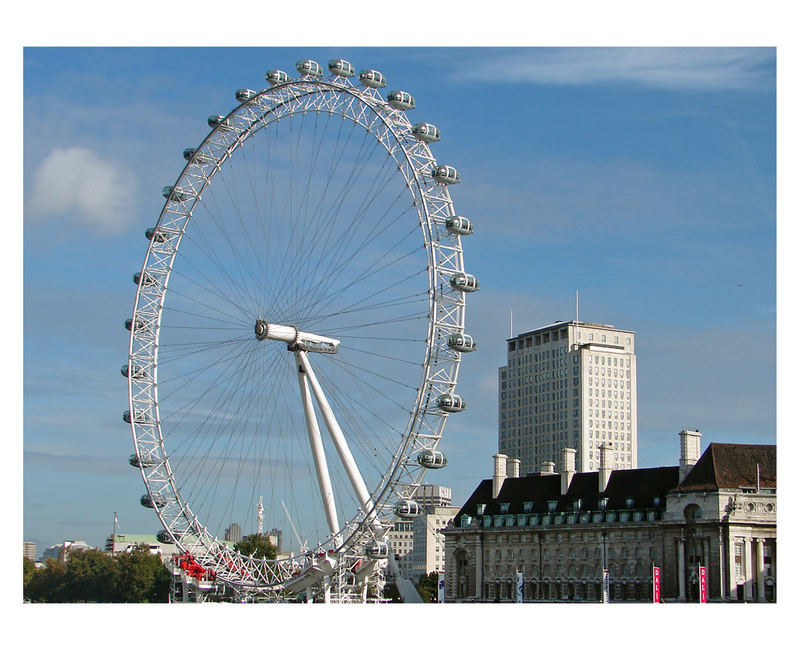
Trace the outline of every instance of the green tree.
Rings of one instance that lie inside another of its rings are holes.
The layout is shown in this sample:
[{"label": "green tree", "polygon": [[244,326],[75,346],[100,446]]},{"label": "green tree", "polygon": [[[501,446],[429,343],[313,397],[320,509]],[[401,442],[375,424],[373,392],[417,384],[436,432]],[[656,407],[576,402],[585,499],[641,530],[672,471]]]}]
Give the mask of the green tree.
[{"label": "green tree", "polygon": [[118,568],[118,564],[114,558],[103,551],[95,549],[84,550],[79,549],[70,552],[64,576],[64,593],[69,602],[114,602]]},{"label": "green tree", "polygon": [[424,601],[422,602],[431,603],[437,602],[438,594],[438,573],[434,572],[429,573],[429,574],[421,576],[416,585],[417,590]]},{"label": "green tree", "polygon": [[26,588],[36,571],[36,567],[35,562],[29,559],[30,558],[23,557],[23,592]]},{"label": "green tree", "polygon": [[52,558],[48,558],[42,568],[36,569],[28,581],[23,586],[23,595],[25,599],[34,602],[44,602],[48,603],[65,602],[64,578],[66,571],[66,565]]},{"label": "green tree", "polygon": [[119,553],[114,557],[117,563],[116,582],[113,594],[113,602],[136,603],[168,602],[170,576],[163,564],[160,556],[151,554],[147,545],[139,545],[130,552]]},{"label": "green tree", "polygon": [[251,555],[257,558],[275,559],[277,555],[277,549],[270,541],[269,537],[261,534],[252,534],[244,537],[234,545],[234,550],[246,555]]}]

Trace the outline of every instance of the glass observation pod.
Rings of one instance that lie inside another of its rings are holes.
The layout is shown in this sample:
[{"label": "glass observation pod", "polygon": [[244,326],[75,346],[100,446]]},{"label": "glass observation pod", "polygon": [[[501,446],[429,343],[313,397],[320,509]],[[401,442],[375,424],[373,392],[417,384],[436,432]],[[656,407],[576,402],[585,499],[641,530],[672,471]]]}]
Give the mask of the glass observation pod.
[{"label": "glass observation pod", "polygon": [[351,77],[355,75],[355,67],[349,62],[342,59],[329,60],[328,67],[329,71],[336,76],[347,77]]},{"label": "glass observation pod", "polygon": [[449,336],[447,342],[448,347],[453,350],[464,353],[468,353],[477,349],[477,343],[471,335],[464,333],[454,333]]},{"label": "glass observation pod", "polygon": [[183,156],[188,162],[193,160],[198,163],[205,163],[213,161],[212,157],[204,153],[198,153],[197,148],[191,147],[183,150]]},{"label": "glass observation pod", "polygon": [[460,174],[457,169],[449,165],[436,165],[432,171],[432,177],[437,181],[441,183],[450,185],[460,183]]},{"label": "glass observation pod", "polygon": [[383,541],[378,541],[380,542],[375,542],[366,547],[365,551],[367,556],[371,558],[382,559],[388,557],[389,552],[389,548],[387,543]]},{"label": "glass observation pod", "polygon": [[207,121],[209,126],[212,128],[218,128],[224,130],[233,130],[230,124],[224,116],[220,115],[210,115]]},{"label": "glass observation pod", "polygon": [[168,235],[163,231],[154,227],[146,230],[145,235],[148,240],[159,242],[163,242],[168,239]]},{"label": "glass observation pod", "polygon": [[323,75],[323,71],[319,63],[309,59],[301,60],[296,63],[296,68],[300,75],[318,77]]},{"label": "glass observation pod", "polygon": [[473,234],[474,230],[470,220],[468,218],[461,216],[452,216],[447,218],[445,224],[446,228],[450,233],[464,236]]},{"label": "glass observation pod", "polygon": [[166,530],[162,529],[155,535],[158,541],[163,544],[169,544],[173,543],[172,538]]},{"label": "glass observation pod", "polygon": [[273,70],[269,70],[265,75],[265,79],[270,85],[274,86],[279,84],[288,82],[290,78],[288,74],[281,70],[275,69]]},{"label": "glass observation pod", "polygon": [[257,91],[250,89],[238,89],[235,93],[236,100],[242,103],[246,102],[255,97],[258,93]]},{"label": "glass observation pod", "polygon": [[136,454],[132,454],[129,458],[129,464],[134,467],[141,468],[148,468],[157,466],[159,463],[159,461],[155,459],[147,457],[140,457]]},{"label": "glass observation pod", "polygon": [[437,400],[437,406],[443,411],[450,413],[456,413],[465,410],[466,404],[461,396],[457,394],[442,394]]},{"label": "glass observation pod", "polygon": [[473,292],[479,290],[479,282],[475,276],[467,273],[460,272],[453,275],[450,280],[450,285],[455,289],[464,292]]},{"label": "glass observation pod", "polygon": [[[148,419],[146,414],[143,410],[134,411],[134,419],[137,424],[145,423]],[[122,416],[123,421],[129,424],[131,423],[131,414],[130,410],[126,410]]]},{"label": "glass observation pod", "polygon": [[387,98],[387,102],[392,106],[400,110],[409,110],[415,108],[415,100],[411,94],[405,91],[389,91]]},{"label": "glass observation pod", "polygon": [[416,139],[422,141],[430,143],[440,141],[440,131],[435,125],[428,123],[418,123],[412,126],[412,133]]},{"label": "glass observation pod", "polygon": [[419,505],[414,500],[405,499],[398,502],[395,507],[395,514],[399,517],[405,519],[412,519],[419,515]]},{"label": "glass observation pod", "polygon": [[190,194],[176,189],[175,186],[164,186],[162,189],[162,196],[167,199],[179,202],[183,202],[188,200],[192,198]]},{"label": "glass observation pod", "polygon": [[125,378],[131,377],[135,379],[140,379],[144,377],[145,373],[143,369],[139,366],[134,365],[132,370],[127,364],[121,368],[121,373]]},{"label": "glass observation pod", "polygon": [[155,277],[150,274],[146,272],[143,275],[140,271],[132,275],[134,284],[139,285],[148,286],[152,285],[156,283]]},{"label": "glass observation pod", "polygon": [[142,506],[149,508],[155,508],[153,507],[163,508],[166,503],[166,499],[159,497],[151,498],[150,494],[146,494],[141,497],[140,502]]},{"label": "glass observation pod", "polygon": [[[146,322],[136,320],[135,331],[144,331],[149,328]],[[125,327],[128,331],[132,331],[134,328],[133,323],[133,319],[130,318],[125,320]]]},{"label": "glass observation pod", "polygon": [[382,73],[373,69],[360,71],[359,78],[361,84],[370,88],[384,88],[386,85],[386,79]]},{"label": "glass observation pod", "polygon": [[437,469],[445,467],[447,464],[447,460],[445,454],[438,450],[423,450],[417,455],[417,460],[420,465],[428,469]]}]

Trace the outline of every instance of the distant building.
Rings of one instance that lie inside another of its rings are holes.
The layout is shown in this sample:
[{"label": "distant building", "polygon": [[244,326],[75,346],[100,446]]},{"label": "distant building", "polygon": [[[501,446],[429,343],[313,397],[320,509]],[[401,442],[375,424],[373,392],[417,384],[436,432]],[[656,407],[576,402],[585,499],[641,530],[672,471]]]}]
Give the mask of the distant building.
[{"label": "distant building", "polygon": [[273,528],[268,533],[271,543],[276,547],[278,554],[283,553],[283,532],[279,529]]},{"label": "distant building", "polygon": [[116,535],[110,536],[106,539],[105,550],[112,553],[130,552],[138,546],[142,545],[147,546],[151,554],[168,556],[178,552],[176,544],[160,542],[157,535],[117,533]]},{"label": "distant building", "polygon": [[240,525],[236,523],[232,523],[226,530],[224,536],[225,541],[229,541],[235,544],[241,541],[242,537],[242,529]]},{"label": "distant building", "polygon": [[521,460],[521,474],[536,472],[544,462],[556,462],[563,447],[576,449],[576,468],[580,473],[599,469],[599,444],[611,445],[608,459],[616,469],[637,468],[637,398],[635,333],[608,325],[576,321],[563,321],[523,333],[507,340],[507,365],[498,370],[499,398],[498,452]]},{"label": "distant building", "polygon": [[460,510],[459,506],[441,505],[434,506],[424,506],[421,513],[412,520],[413,540],[409,577],[416,580],[432,572],[440,572],[445,570],[445,540],[443,532],[453,518]]},{"label": "distant building", "polygon": [[63,543],[51,546],[46,549],[43,554],[43,559],[51,558],[64,563],[68,558],[69,553],[74,550],[94,550],[94,548],[83,541],[77,540],[66,540]]},{"label": "distant building", "polygon": [[28,559],[34,562],[37,560],[36,553],[36,543],[23,541],[23,557]]},{"label": "distant building", "polygon": [[700,432],[680,431],[681,449],[679,466],[615,470],[601,457],[599,471],[577,472],[574,465],[575,449],[562,449],[561,473],[548,470],[519,477],[504,455],[496,455],[494,476],[481,482],[445,531],[447,602],[514,602],[518,572],[522,574],[524,601],[600,601],[603,570],[609,571],[611,601],[649,601],[652,597],[652,566],[660,568],[662,600],[682,602],[698,602],[698,566],[706,567],[708,600],[772,602],[776,599],[777,580],[776,571],[776,446],[713,443],[700,455]]}]

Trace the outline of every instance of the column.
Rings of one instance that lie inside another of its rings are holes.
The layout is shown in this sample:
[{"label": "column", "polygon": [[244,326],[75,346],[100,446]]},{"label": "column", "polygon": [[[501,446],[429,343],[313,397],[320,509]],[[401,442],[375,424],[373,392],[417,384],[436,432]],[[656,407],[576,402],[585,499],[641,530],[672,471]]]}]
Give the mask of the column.
[{"label": "column", "polygon": [[752,538],[748,537],[744,538],[743,561],[743,568],[745,581],[744,586],[744,595],[745,601],[752,601],[754,596],[753,591],[753,578],[754,580],[752,561]]},{"label": "column", "polygon": [[736,601],[737,597],[736,566],[735,563],[735,548],[736,538],[731,534],[729,529],[728,533],[729,537],[727,541],[728,557],[727,556],[728,576],[728,596],[729,600]]},{"label": "column", "polygon": [[764,538],[756,538],[756,549],[755,568],[756,576],[757,594],[756,598],[757,602],[765,602],[764,568]]},{"label": "column", "polygon": [[679,602],[686,602],[686,588],[685,579],[686,575],[685,566],[685,542],[682,536],[676,540],[677,542],[678,589],[678,598]]},{"label": "column", "polygon": [[480,533],[477,534],[477,542],[475,550],[475,600],[479,602],[482,600],[483,596],[483,558],[482,537]]}]

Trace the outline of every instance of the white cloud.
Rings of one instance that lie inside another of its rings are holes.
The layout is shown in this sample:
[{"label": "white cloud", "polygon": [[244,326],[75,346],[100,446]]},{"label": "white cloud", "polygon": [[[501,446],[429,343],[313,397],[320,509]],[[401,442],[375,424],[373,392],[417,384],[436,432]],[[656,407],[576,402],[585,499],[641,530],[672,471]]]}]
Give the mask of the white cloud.
[{"label": "white cloud", "polygon": [[133,201],[136,194],[136,182],[119,163],[102,158],[92,151],[81,147],[52,150],[35,171],[32,190],[27,203],[26,215],[36,219],[68,219],[90,228],[96,233],[109,235],[117,233],[129,224],[133,215]]},{"label": "white cloud", "polygon": [[774,48],[641,48],[619,47],[615,48],[570,48],[548,49],[535,48],[499,54],[483,53],[480,60],[455,73],[456,78],[465,80],[566,85],[625,83],[671,89],[711,90],[774,88]]}]

